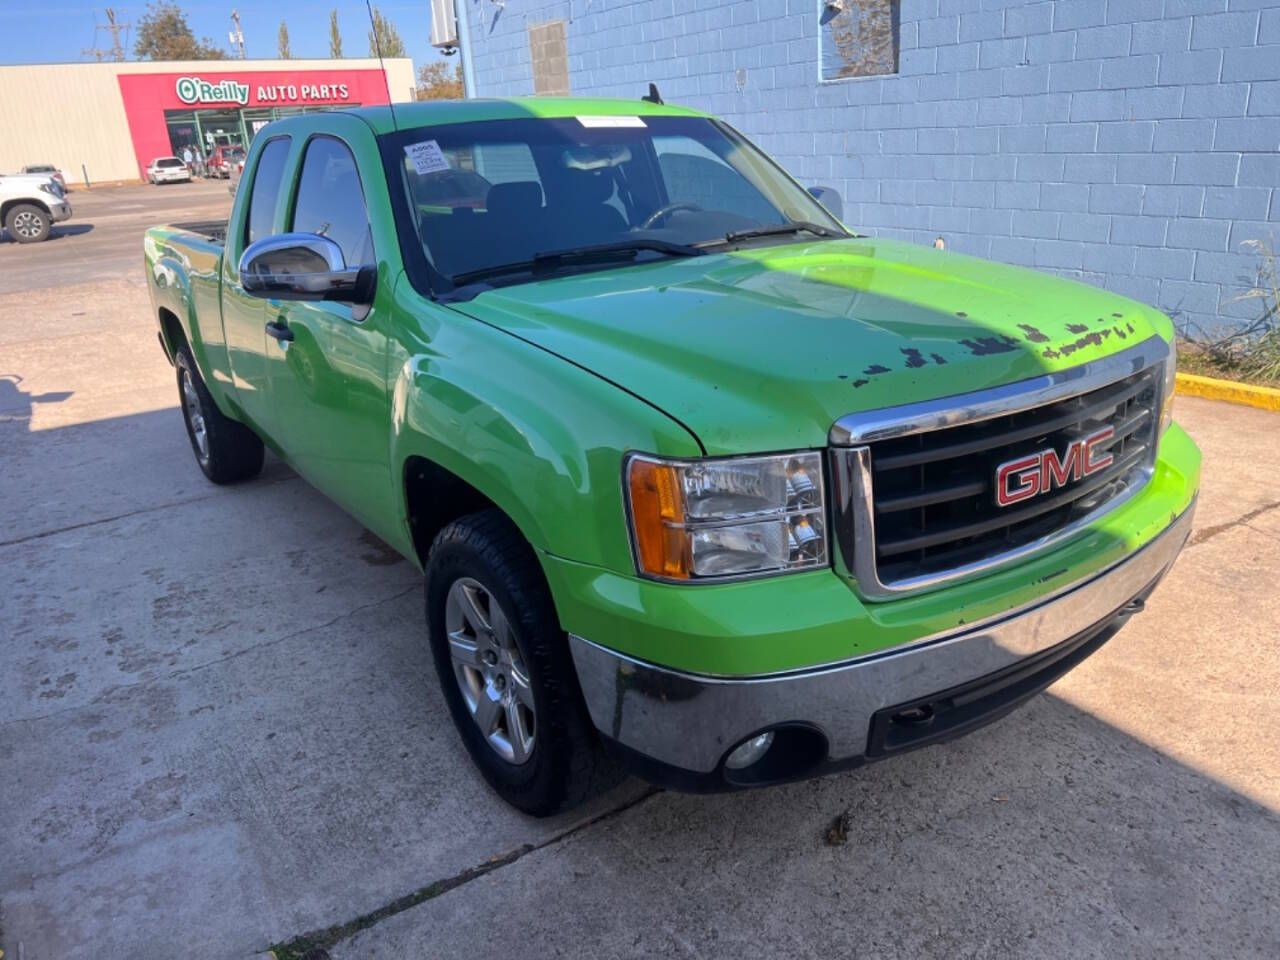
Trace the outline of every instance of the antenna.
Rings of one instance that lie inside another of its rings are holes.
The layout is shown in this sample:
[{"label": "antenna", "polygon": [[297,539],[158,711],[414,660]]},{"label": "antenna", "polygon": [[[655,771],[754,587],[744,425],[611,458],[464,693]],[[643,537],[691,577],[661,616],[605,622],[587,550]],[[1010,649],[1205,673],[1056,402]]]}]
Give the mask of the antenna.
[{"label": "antenna", "polygon": [[369,14],[372,35],[388,99],[388,103],[394,130],[398,131],[398,125],[395,115],[394,105],[381,50],[381,39],[374,16],[370,0],[366,0],[366,6]]},{"label": "antenna", "polygon": [[[94,33],[94,47],[82,49],[82,56],[94,56],[99,63],[109,54],[112,59],[118,62],[125,61],[124,49],[120,41],[120,33],[123,29],[127,33],[132,23],[117,23],[114,10],[106,7],[105,11],[108,23],[104,25],[98,24],[95,18]],[[108,31],[112,38],[110,50],[104,50],[96,46],[97,36],[100,30]]]},{"label": "antenna", "polygon": [[229,41],[233,46],[238,45],[239,52],[241,60],[246,59],[246,54],[244,42],[244,37],[240,25],[240,16],[237,9],[233,9],[230,16],[234,24],[234,29],[229,32]]}]

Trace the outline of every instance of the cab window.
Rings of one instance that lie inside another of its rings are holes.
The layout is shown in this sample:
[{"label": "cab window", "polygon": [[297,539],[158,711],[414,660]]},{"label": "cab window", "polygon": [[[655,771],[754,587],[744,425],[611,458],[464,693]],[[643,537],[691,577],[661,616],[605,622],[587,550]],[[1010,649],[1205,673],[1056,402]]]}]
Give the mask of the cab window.
[{"label": "cab window", "polygon": [[373,253],[370,224],[354,157],[345,144],[331,137],[317,137],[308,144],[304,158],[296,196],[291,230],[295,232],[318,234],[333,240],[341,248],[346,264],[350,267],[370,265],[376,262]]},{"label": "cab window", "polygon": [[257,163],[250,197],[245,240],[247,245],[272,234],[275,207],[289,150],[289,137],[271,139],[264,147]]}]

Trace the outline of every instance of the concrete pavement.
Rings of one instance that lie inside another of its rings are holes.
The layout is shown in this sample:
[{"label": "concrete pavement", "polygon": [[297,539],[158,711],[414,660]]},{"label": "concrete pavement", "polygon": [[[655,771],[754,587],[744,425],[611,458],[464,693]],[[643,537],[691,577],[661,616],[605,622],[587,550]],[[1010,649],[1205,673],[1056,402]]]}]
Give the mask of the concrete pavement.
[{"label": "concrete pavement", "polygon": [[[202,218],[224,203],[211,187],[201,210],[156,210],[143,187],[140,210],[116,210],[101,193],[103,227],[34,247],[0,244],[0,784],[0,944],[7,958],[152,957],[246,957],[338,924],[322,940],[334,957],[757,956],[1275,957],[1280,954],[1280,759],[1274,734],[1280,677],[1273,646],[1280,619],[1280,416],[1180,398],[1176,414],[1206,450],[1205,482],[1193,542],[1145,611],[1099,653],[1024,709],[972,737],[839,777],[737,796],[702,798],[657,793],[630,782],[570,817],[534,822],[503,807],[473,771],[450,725],[424,643],[418,574],[274,459],[256,482],[228,489],[208,486],[193,463],[178,412],[172,372],[157,347],[140,270],[140,229],[153,220]],[[848,812],[848,842],[828,845],[828,826]]]}]

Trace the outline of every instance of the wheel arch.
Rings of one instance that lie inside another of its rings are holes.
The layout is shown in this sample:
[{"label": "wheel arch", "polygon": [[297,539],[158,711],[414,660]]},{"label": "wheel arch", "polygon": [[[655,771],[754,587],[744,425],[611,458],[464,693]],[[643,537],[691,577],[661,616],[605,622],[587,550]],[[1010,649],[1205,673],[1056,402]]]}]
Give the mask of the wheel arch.
[{"label": "wheel arch", "polygon": [[10,210],[19,205],[29,205],[34,206],[42,210],[46,216],[51,218],[52,214],[50,208],[42,201],[34,197],[25,197],[21,198],[16,198],[5,201],[0,205],[0,225],[3,225],[7,220]]}]

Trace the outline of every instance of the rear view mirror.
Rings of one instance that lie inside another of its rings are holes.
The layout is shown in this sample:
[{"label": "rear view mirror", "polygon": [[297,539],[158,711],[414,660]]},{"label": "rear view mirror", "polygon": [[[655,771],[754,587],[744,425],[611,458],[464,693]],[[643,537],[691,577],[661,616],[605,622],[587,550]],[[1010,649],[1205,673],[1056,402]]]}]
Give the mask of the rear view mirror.
[{"label": "rear view mirror", "polygon": [[376,286],[376,266],[348,266],[337,243],[325,236],[303,233],[286,233],[259,240],[245,250],[239,265],[240,281],[245,293],[267,299],[310,301],[333,301],[357,305],[371,305]]},{"label": "rear view mirror", "polygon": [[834,188],[826,186],[816,186],[808,188],[808,192],[823,205],[826,210],[838,221],[843,221],[843,205],[841,196]]}]

